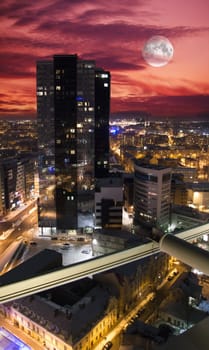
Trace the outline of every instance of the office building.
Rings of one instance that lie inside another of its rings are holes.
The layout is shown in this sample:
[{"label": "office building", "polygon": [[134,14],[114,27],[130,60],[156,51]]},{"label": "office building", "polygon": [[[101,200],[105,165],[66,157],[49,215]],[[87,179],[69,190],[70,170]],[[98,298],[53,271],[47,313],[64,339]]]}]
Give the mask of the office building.
[{"label": "office building", "polygon": [[105,228],[118,229],[122,227],[122,220],[123,198],[123,181],[122,177],[107,177],[109,178],[98,179],[96,183],[95,194],[95,227],[100,228]]},{"label": "office building", "polygon": [[188,200],[188,193],[185,182],[183,181],[183,177],[184,178],[182,174],[174,174],[172,175],[171,184],[171,203],[173,204],[182,205],[186,205]]},{"label": "office building", "polygon": [[16,209],[22,205],[26,201],[35,198],[35,186],[36,164],[36,156],[29,155],[30,157],[9,158],[0,160],[0,216],[3,216]]},{"label": "office building", "polygon": [[149,164],[143,164],[141,161],[137,160],[135,162],[134,185],[134,222],[137,224],[141,224],[149,227],[155,226],[159,226],[163,229],[167,229],[169,224],[170,214],[170,202],[171,180],[171,169]]},{"label": "office building", "polygon": [[[109,73],[100,71],[96,73],[94,61],[82,60],[75,55],[55,55],[52,61],[38,61],[37,66],[37,106],[38,128],[39,162],[40,189],[39,204],[39,223],[42,233],[47,229],[52,234],[56,227],[59,230],[73,230],[93,225],[93,218],[95,177],[95,166],[98,162],[96,158],[100,156],[100,147],[97,143],[102,140],[96,135],[96,130],[100,133],[104,125],[106,136],[106,124],[98,122],[104,117],[108,119],[109,101]],[[104,94],[103,89],[107,89],[105,102],[102,102]],[[95,113],[95,105],[98,111],[103,110],[105,114]],[[100,78],[104,84],[100,90]],[[96,118],[99,126],[95,128]],[[109,165],[103,159],[103,165]],[[83,215],[87,213],[89,215],[88,219]],[[99,153],[94,153],[96,148]],[[96,85],[98,90],[96,94]],[[105,103],[108,105],[106,109]]]},{"label": "office building", "polygon": [[55,163],[54,159],[55,149],[55,132],[54,109],[54,88],[53,69],[53,65],[51,61],[41,61],[37,63],[37,122],[38,144],[38,157],[39,185],[38,214],[40,227],[51,227],[51,229],[56,226],[56,218],[54,192],[55,188]]},{"label": "office building", "polygon": [[95,151],[95,177],[98,178],[107,177],[109,173],[109,125],[110,103],[110,73],[98,68],[95,73],[95,146],[96,144]]}]

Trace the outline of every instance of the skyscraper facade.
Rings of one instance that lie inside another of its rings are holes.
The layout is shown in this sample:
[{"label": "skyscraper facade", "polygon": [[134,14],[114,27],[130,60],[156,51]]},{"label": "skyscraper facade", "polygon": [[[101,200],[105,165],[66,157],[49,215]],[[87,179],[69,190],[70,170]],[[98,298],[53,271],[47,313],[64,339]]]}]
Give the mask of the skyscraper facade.
[{"label": "skyscraper facade", "polygon": [[54,194],[55,188],[55,131],[54,108],[54,86],[53,65],[53,61],[38,61],[37,64],[36,85],[37,103],[37,120],[38,142],[38,148],[39,158],[38,162],[39,184],[38,212],[39,222],[39,226],[42,228],[50,228],[50,232],[56,227],[56,219],[55,198]]},{"label": "skyscraper facade", "polygon": [[95,152],[95,178],[101,178],[109,176],[109,125],[110,103],[110,73],[101,69],[97,68],[95,74],[95,145],[96,143]]},{"label": "skyscraper facade", "polygon": [[[81,228],[92,223],[88,222],[84,214],[88,213],[91,217],[93,212],[94,202],[95,172],[96,156],[95,145],[98,141],[95,124],[96,117],[95,108],[101,102],[95,102],[98,98],[96,92],[96,73],[94,61],[84,60],[79,59],[76,55],[55,55],[53,61],[37,62],[37,111],[38,123],[40,188],[39,205],[39,226],[43,228],[48,228],[52,231],[56,228],[61,230]],[[109,114],[106,116],[109,124]],[[107,98],[106,103],[110,104]],[[110,86],[105,87],[109,90]]]},{"label": "skyscraper facade", "polygon": [[166,230],[168,228],[170,216],[171,184],[171,169],[169,168],[146,164],[142,164],[141,161],[135,160],[134,187],[134,220],[136,224],[138,223],[149,227],[156,226],[160,226],[161,228]]}]

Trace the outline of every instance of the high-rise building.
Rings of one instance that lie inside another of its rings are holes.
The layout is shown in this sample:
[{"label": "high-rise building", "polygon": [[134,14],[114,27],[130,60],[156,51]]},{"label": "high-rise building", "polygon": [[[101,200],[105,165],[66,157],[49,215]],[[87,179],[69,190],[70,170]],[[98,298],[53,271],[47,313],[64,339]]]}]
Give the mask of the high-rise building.
[{"label": "high-rise building", "polygon": [[[100,155],[99,150],[102,139],[96,135],[104,129],[106,143],[110,141],[106,137],[109,120],[109,96],[110,84],[104,79],[109,77],[109,73],[99,69],[103,84],[102,89],[97,80],[94,61],[82,60],[75,55],[55,55],[52,61],[39,61],[37,65],[37,104],[40,184],[39,211],[39,227],[48,228],[52,232],[55,227],[61,230],[81,228],[93,224],[93,219],[95,176],[95,165]],[[95,106],[103,112],[95,113]],[[104,152],[110,149],[105,145]],[[90,222],[87,220],[86,213],[88,213]],[[104,161],[104,165],[109,165]]]},{"label": "high-rise building", "polygon": [[8,158],[0,160],[0,216],[5,215],[11,211],[15,210],[21,206],[26,200],[34,199],[35,193],[35,186],[36,164],[36,157],[30,154],[30,158],[29,156],[14,158]]},{"label": "high-rise building", "polygon": [[98,178],[107,177],[109,173],[109,125],[110,103],[110,73],[101,69],[97,68],[95,72],[95,146],[96,144],[95,151],[95,177]]},{"label": "high-rise building", "polygon": [[171,169],[169,168],[161,167],[156,165],[144,164],[141,161],[137,160],[135,162],[134,185],[134,222],[150,227],[155,226],[159,226],[163,229],[167,229],[169,224],[170,216],[170,209],[171,175]]},{"label": "high-rise building", "polygon": [[38,163],[39,177],[39,191],[38,208],[39,226],[42,228],[50,227],[50,231],[56,227],[56,219],[55,198],[54,194],[55,188],[55,131],[54,108],[54,86],[53,65],[53,61],[37,61],[37,73],[36,78],[37,88],[37,121],[38,143],[38,151],[39,159]]}]

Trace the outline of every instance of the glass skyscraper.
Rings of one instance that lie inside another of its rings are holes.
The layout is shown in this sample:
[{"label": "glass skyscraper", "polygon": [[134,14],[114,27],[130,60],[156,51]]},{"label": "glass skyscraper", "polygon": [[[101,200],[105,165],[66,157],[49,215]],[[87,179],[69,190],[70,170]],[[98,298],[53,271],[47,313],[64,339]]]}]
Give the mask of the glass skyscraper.
[{"label": "glass skyscraper", "polygon": [[[39,160],[39,226],[42,231],[47,230],[51,233],[57,229],[62,231],[82,228],[91,224],[94,205],[95,170],[97,164],[107,171],[109,162],[109,124],[110,74],[101,69],[97,70],[93,61],[79,59],[76,55],[55,55],[52,61],[37,61],[37,108],[38,130]],[[102,160],[101,154],[105,155]]]}]

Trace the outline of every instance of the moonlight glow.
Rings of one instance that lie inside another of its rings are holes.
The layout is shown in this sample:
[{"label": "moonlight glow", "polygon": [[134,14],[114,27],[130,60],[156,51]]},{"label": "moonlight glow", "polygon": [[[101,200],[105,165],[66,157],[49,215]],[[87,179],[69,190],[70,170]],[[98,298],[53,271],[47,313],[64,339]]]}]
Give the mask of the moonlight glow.
[{"label": "moonlight glow", "polygon": [[174,53],[174,49],[171,43],[166,37],[160,36],[153,36],[146,42],[144,48],[143,46],[142,55],[144,59],[150,66],[157,67],[161,67],[166,65],[172,58]]}]

